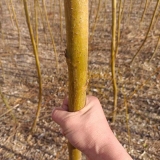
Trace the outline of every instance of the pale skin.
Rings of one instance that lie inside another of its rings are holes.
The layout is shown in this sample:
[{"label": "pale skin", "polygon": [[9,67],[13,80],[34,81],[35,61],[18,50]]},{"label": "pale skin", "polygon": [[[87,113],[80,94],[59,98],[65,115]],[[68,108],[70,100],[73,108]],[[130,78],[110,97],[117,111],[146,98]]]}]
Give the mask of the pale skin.
[{"label": "pale skin", "polygon": [[53,110],[52,114],[52,118],[56,123],[60,125],[63,134],[68,140],[72,145],[84,153],[88,158],[88,160],[133,160],[116,138],[110,128],[105,116],[101,105],[99,101],[96,97],[91,96],[87,96],[86,100],[86,104],[84,108],[79,111],[75,112],[68,112],[68,101],[69,100],[65,99],[62,105],[62,107],[58,107]]}]

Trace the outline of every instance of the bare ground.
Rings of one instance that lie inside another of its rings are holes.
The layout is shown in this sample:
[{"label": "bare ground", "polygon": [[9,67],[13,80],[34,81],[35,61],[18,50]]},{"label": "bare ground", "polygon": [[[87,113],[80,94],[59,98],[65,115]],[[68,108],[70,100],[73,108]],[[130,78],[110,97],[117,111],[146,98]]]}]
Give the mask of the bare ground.
[{"label": "bare ground", "polygon": [[[42,160],[59,159],[67,159],[67,141],[61,134],[58,127],[51,119],[51,112],[53,108],[61,105],[63,99],[67,94],[67,68],[65,60],[64,53],[66,43],[65,38],[65,28],[63,10],[62,11],[61,23],[63,30],[60,30],[60,26],[59,1],[46,1],[47,6],[47,10],[59,57],[59,74],[57,74],[55,60],[55,56],[46,24],[43,27],[41,19],[39,26],[39,55],[41,66],[43,81],[43,100],[41,113],[36,132],[29,141],[27,141],[32,123],[35,117],[38,99],[38,83],[34,57],[28,31],[25,20],[22,4],[18,0],[13,0],[13,3],[21,32],[21,45],[19,49],[18,36],[14,18],[12,14],[7,7],[8,1],[1,1],[0,16],[0,45],[0,84],[2,93],[11,109],[7,109],[2,99],[0,99],[0,159],[5,160],[33,160],[38,159]],[[128,13],[130,1],[126,3],[124,11],[125,15],[121,27],[121,38],[117,60],[117,74],[119,91],[117,120],[115,124],[111,123],[113,107],[113,92],[111,79],[110,64],[111,23],[111,6],[110,2],[102,1],[99,16],[94,34],[90,32],[89,57],[89,77],[90,81],[88,90],[88,94],[96,95],[102,104],[107,118],[116,136],[135,160],[158,160],[160,156],[160,82],[160,51],[159,47],[156,54],[151,63],[147,62],[153,53],[159,36],[160,21],[158,19],[143,48],[136,60],[134,64],[130,67],[130,61],[143,41],[156,3],[156,1],[151,2],[150,6],[147,11],[140,29],[138,26],[145,4],[142,4],[141,10],[139,0],[136,0],[133,5],[132,11],[130,15]],[[98,1],[90,1],[90,31],[91,31],[94,23]],[[18,121],[16,126],[12,116],[12,112]],[[32,4],[29,0],[30,9]],[[31,18],[33,24],[35,19]],[[127,126],[127,115],[129,117]]]}]

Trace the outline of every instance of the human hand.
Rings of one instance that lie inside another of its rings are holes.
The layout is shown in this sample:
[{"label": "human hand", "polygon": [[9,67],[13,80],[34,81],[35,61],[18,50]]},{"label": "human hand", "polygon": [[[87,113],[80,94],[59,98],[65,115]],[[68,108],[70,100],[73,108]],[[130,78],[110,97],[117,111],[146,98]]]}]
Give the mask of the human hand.
[{"label": "human hand", "polygon": [[[59,124],[62,130],[63,135],[67,138],[72,145],[84,153],[89,159],[96,160],[101,160],[105,159],[112,160],[122,160],[120,159],[126,160],[123,158],[128,155],[129,154],[124,154],[125,156],[122,155],[125,151],[118,141],[115,137],[110,128],[105,116],[101,105],[99,101],[96,97],[91,96],[87,96],[86,99],[86,104],[84,108],[79,111],[75,112],[68,112],[68,101],[66,98],[64,101],[62,107],[58,107],[53,110],[52,114],[52,118],[55,122]],[[131,160],[129,159],[127,158],[127,160]]]},{"label": "human hand", "polygon": [[99,145],[99,146],[103,147],[103,143],[106,144],[104,141],[105,140],[107,136],[111,131],[108,124],[100,103],[98,99],[95,97],[91,96],[87,96],[86,99],[86,103],[85,107],[81,110],[76,112],[67,112],[68,108],[68,101],[66,98],[64,101],[62,107],[57,108],[53,111],[52,116],[53,120],[61,126],[63,134],[69,141],[75,147],[83,152],[85,152]]}]

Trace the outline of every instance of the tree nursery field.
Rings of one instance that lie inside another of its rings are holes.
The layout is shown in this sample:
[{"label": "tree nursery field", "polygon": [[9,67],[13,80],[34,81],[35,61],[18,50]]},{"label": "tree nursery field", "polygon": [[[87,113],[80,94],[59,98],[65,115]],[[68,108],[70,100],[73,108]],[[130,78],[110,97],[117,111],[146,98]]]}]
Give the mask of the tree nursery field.
[{"label": "tree nursery field", "polygon": [[[30,21],[35,39],[40,67],[40,75],[38,70],[32,43],[27,24],[23,0],[1,0],[0,3],[0,160],[64,160],[68,159],[67,141],[60,132],[59,126],[52,121],[51,115],[53,108],[61,106],[63,100],[68,94],[68,69],[65,57],[66,43],[66,37],[64,5],[64,0],[27,0]],[[87,94],[98,97],[103,107],[107,119],[115,135],[134,160],[159,160],[160,154],[160,45],[160,11],[159,0],[117,0],[117,17],[116,40],[117,50],[115,62],[115,69],[118,92],[117,93],[117,111],[114,124],[113,121],[113,111],[115,92],[112,84],[111,53],[112,31],[112,5],[111,1],[103,0],[89,0],[89,46],[88,69],[88,83]],[[35,118],[41,96],[41,109],[35,132],[30,135],[33,122]],[[42,86],[40,91],[40,81]],[[85,159],[84,154],[82,159]]]}]

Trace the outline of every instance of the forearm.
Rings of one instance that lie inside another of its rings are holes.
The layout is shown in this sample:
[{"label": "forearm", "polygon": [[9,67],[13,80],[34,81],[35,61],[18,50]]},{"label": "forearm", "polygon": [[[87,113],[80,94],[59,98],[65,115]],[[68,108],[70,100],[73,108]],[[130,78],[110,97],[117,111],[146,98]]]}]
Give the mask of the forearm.
[{"label": "forearm", "polygon": [[88,158],[87,160],[132,160],[132,159],[119,142],[113,134],[111,130],[111,132],[109,138],[106,139],[106,143],[105,145],[105,140],[103,141],[101,146],[96,146],[91,149],[93,150],[91,150],[87,153],[86,154]]}]

